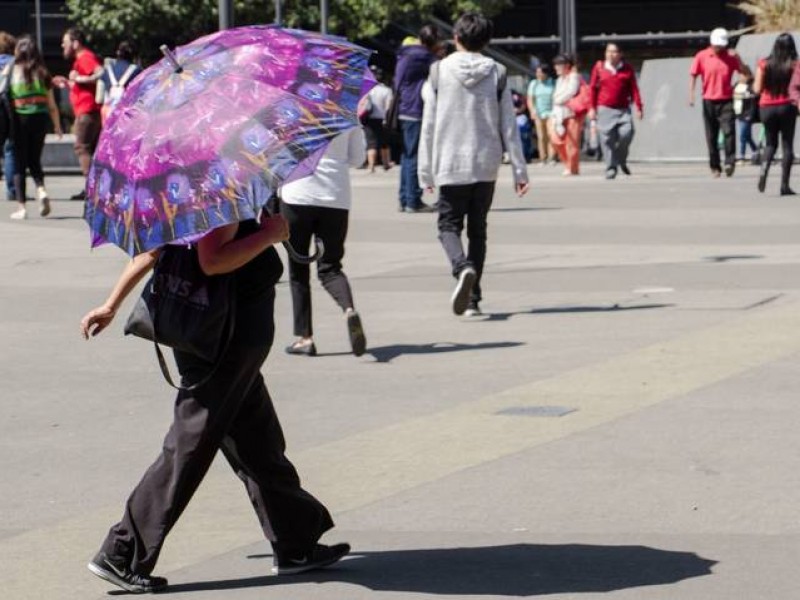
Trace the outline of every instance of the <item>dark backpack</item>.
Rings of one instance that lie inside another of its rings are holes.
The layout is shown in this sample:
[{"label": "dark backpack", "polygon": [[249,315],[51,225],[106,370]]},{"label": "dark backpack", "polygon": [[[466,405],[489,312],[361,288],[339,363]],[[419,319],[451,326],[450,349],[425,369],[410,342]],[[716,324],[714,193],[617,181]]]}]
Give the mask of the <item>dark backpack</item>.
[{"label": "dark backpack", "polygon": [[4,145],[6,140],[12,137],[13,125],[13,120],[12,105],[10,96],[11,78],[14,62],[15,61],[11,60],[0,70],[0,148]]}]

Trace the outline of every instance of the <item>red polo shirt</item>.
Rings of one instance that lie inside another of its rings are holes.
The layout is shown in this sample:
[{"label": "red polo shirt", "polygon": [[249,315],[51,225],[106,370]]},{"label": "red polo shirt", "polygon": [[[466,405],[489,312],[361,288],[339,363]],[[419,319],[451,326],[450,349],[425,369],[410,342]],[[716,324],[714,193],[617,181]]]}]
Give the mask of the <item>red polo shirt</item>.
[{"label": "red polo shirt", "polygon": [[606,67],[605,61],[598,61],[592,71],[590,85],[592,93],[592,105],[595,109],[600,106],[618,109],[628,109],[632,101],[636,105],[637,109],[641,111],[643,107],[640,93],[633,68],[626,63],[622,63],[615,71]]},{"label": "red polo shirt", "polygon": [[723,100],[731,100],[733,96],[732,80],[734,73],[742,71],[742,64],[738,56],[730,54],[726,49],[716,54],[711,46],[696,54],[690,70],[690,75],[702,77],[702,95],[704,100],[718,101]]},{"label": "red polo shirt", "polygon": [[[70,99],[73,109],[75,115],[78,116],[100,111],[100,105],[95,101],[96,93],[96,82],[80,84],[76,83],[70,86]],[[73,64],[72,69],[82,76],[87,76],[93,74],[98,67],[102,67],[102,65],[94,53],[87,49],[83,49],[77,55]]]}]

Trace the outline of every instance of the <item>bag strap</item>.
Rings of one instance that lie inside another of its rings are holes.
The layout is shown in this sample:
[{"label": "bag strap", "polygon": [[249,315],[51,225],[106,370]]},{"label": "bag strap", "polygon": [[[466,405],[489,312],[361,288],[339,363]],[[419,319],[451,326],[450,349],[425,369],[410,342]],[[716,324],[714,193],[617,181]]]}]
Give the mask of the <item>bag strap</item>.
[{"label": "bag strap", "polygon": [[115,83],[124,88],[136,70],[136,64],[131,64],[126,70],[123,74],[119,81]]},{"label": "bag strap", "polygon": [[[180,391],[193,391],[205,385],[215,374],[222,362],[223,358],[229,349],[232,341],[235,327],[236,316],[235,301],[230,302],[230,308],[228,320],[228,329],[225,343],[223,347],[219,352],[219,356],[210,371],[200,381],[188,386],[184,386],[179,384],[175,384],[168,365],[157,339],[157,302],[153,302],[154,310],[151,316],[153,324],[153,338],[154,346],[157,358],[163,377],[170,386]],[[154,271],[152,292],[155,296],[159,293],[155,283],[159,280]],[[156,270],[158,267],[158,263],[156,263]]]}]

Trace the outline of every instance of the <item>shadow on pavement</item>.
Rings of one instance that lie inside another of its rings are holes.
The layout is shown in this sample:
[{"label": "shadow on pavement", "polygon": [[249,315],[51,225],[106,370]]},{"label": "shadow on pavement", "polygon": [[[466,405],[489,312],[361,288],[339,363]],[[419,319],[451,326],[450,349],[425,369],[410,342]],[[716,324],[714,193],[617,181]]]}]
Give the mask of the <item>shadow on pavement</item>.
[{"label": "shadow on pavement", "polygon": [[[258,587],[287,586],[300,583],[342,582],[362,586],[375,591],[447,595],[482,595],[523,597],[552,594],[604,592],[647,586],[673,584],[686,579],[709,575],[716,562],[701,557],[694,553],[662,550],[645,546],[551,545],[516,544],[488,547],[408,550],[360,553],[328,570],[287,578],[264,576],[234,580],[204,581],[170,586],[166,593],[179,593],[201,591],[219,591]],[[270,555],[255,555],[248,558],[266,558]]]},{"label": "shadow on pavement", "polygon": [[367,349],[367,354],[371,355],[380,363],[387,363],[396,358],[403,355],[414,354],[432,354],[506,348],[517,347],[525,344],[522,342],[487,342],[476,344],[444,343],[416,344],[401,344]]},{"label": "shadow on pavement", "polygon": [[504,207],[502,208],[491,208],[490,211],[493,212],[532,212],[555,211],[559,211],[564,209],[560,207]]},{"label": "shadow on pavement", "polygon": [[644,304],[625,306],[616,305],[596,306],[572,306],[545,308],[537,308],[524,311],[501,313],[485,313],[486,318],[476,322],[505,321],[514,316],[531,314],[535,315],[560,314],[601,313],[609,313],[657,309],[673,307],[676,304],[666,303],[654,304]]}]

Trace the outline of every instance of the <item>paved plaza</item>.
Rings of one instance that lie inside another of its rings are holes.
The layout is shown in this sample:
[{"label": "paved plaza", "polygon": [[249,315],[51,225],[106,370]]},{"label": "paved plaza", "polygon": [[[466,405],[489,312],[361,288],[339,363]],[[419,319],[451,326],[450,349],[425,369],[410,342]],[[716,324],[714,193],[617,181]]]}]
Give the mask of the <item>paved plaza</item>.
[{"label": "paved plaza", "polygon": [[[397,173],[353,171],[354,203],[345,264],[366,329],[369,351],[358,359],[349,354],[344,319],[315,281],[316,358],[286,356],[282,348],[291,341],[291,299],[285,275],[278,289],[275,345],[264,371],[305,486],[329,506],[338,525],[323,541],[351,541],[354,554],[333,569],[295,578],[270,577],[271,557],[243,487],[219,458],[164,548],[156,573],[171,580],[165,597],[232,600],[537,597],[560,599],[711,600],[796,599],[800,489],[800,198],[780,198],[775,180],[765,195],[756,194],[756,168],[743,166],[732,179],[712,180],[703,165],[633,165],[634,176],[607,183],[598,164],[589,164],[580,178],[562,179],[559,169],[530,167],[532,191],[524,200],[513,196],[509,170],[503,169],[491,217],[482,318],[455,318],[448,307],[453,281],[436,237],[435,215],[397,213]],[[104,300],[126,258],[113,246],[91,251],[81,203],[62,201],[81,187],[75,175],[48,179],[55,201],[50,219],[0,220],[0,599],[96,600],[112,589],[85,569],[137,480],[157,454],[171,417],[173,392],[162,380],[151,345],[121,335],[132,297],[110,330],[88,343],[78,336],[82,313]]]}]

